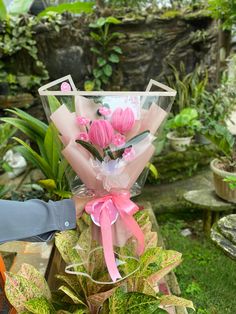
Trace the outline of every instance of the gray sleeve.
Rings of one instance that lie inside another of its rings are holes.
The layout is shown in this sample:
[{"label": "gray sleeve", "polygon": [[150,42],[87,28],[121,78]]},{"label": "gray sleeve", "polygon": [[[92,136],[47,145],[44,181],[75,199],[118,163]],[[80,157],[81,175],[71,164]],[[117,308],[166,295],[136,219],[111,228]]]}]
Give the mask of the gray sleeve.
[{"label": "gray sleeve", "polygon": [[52,201],[46,202],[36,199],[23,202],[3,200],[0,200],[0,242],[4,242],[14,240],[20,240],[28,238],[27,240],[34,241],[46,241],[50,240],[55,232],[61,230],[72,229],[76,227],[76,213],[74,204],[72,200],[65,200],[54,202]]}]

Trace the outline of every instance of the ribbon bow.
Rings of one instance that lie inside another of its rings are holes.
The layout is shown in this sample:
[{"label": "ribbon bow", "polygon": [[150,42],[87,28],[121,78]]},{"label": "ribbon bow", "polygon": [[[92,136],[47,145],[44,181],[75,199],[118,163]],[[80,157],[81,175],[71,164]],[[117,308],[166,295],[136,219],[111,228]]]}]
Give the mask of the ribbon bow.
[{"label": "ribbon bow", "polygon": [[119,215],[127,227],[138,241],[137,252],[138,256],[142,254],[144,250],[144,235],[141,229],[136,221],[133,216],[139,209],[137,205],[130,200],[130,192],[118,192],[116,193],[112,193],[100,198],[95,199],[87,203],[85,207],[85,211],[90,214],[92,219],[95,224],[101,227],[102,243],[104,250],[104,255],[107,267],[112,280],[115,282],[117,279],[122,278],[119,272],[117,267],[113,250],[113,246],[112,233],[111,225],[115,223]]}]

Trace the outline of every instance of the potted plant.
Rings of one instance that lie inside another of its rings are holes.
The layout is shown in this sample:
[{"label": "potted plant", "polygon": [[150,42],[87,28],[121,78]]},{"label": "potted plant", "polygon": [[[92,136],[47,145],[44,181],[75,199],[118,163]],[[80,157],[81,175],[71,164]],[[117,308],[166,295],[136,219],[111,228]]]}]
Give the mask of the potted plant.
[{"label": "potted plant", "polygon": [[204,132],[204,134],[210,141],[216,145],[218,149],[221,154],[219,157],[212,160],[210,166],[213,173],[213,178],[215,190],[216,194],[223,199],[230,202],[236,203],[236,191],[235,187],[236,179],[236,158],[235,141],[233,136],[225,126],[213,122],[207,127],[207,131]]},{"label": "potted plant", "polygon": [[167,128],[171,130],[172,131],[167,134],[167,138],[168,138],[173,149],[177,151],[185,151],[187,146],[189,146],[192,138],[195,133],[195,131],[200,129],[201,128],[201,124],[199,120],[198,119],[198,113],[196,109],[192,108],[186,108],[182,110],[181,110],[179,114],[178,114],[167,122]]}]

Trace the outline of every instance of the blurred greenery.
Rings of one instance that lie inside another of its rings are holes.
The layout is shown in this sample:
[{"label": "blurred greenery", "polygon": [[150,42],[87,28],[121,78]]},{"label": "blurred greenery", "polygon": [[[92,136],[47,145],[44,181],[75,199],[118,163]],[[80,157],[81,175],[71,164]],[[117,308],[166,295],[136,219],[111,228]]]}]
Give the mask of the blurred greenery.
[{"label": "blurred greenery", "polygon": [[[161,232],[164,237],[167,248],[170,248],[183,253],[183,263],[176,269],[175,273],[177,277],[183,297],[189,298],[193,301],[197,314],[232,314],[236,312],[236,301],[235,297],[236,285],[235,261],[228,257],[212,243],[211,239],[203,238],[201,230],[202,226],[200,221],[192,221],[191,215],[189,220],[180,220],[174,215],[170,215],[162,219]],[[181,233],[181,229],[190,228],[192,232],[191,236],[184,237]],[[157,221],[160,221],[160,216]]]},{"label": "blurred greenery", "polygon": [[232,0],[210,0],[208,1],[209,7],[209,9],[212,14],[213,17],[222,21],[222,25],[223,29],[227,30],[231,30],[234,24],[235,26],[236,22],[236,1]]},{"label": "blurred greenery", "polygon": [[[29,143],[18,138],[14,138],[21,146],[17,147],[17,150],[31,163],[39,169],[40,169],[45,176],[45,180],[39,182],[43,187],[47,189],[53,199],[58,198],[65,198],[70,197],[69,189],[67,180],[65,176],[65,172],[69,164],[63,159],[60,153],[62,148],[62,145],[59,139],[58,134],[53,124],[48,125],[38,119],[19,109],[8,109],[8,112],[16,116],[17,117],[7,117],[1,118],[2,121],[13,126],[25,134],[32,143],[36,144],[36,148],[34,148],[28,144]],[[54,96],[51,96],[51,104],[54,98],[54,107],[56,106],[57,100]]]}]

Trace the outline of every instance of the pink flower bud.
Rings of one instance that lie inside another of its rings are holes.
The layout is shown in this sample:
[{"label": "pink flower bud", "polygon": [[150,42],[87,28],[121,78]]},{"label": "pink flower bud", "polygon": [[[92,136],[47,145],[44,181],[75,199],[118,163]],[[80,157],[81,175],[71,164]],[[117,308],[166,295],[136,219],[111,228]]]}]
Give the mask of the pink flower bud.
[{"label": "pink flower bud", "polygon": [[121,133],[122,134],[124,134],[131,130],[135,122],[135,119],[134,114],[131,108],[127,108],[124,110],[121,108],[117,108],[113,113],[111,119],[111,123],[114,129]]},{"label": "pink flower bud", "polygon": [[133,147],[130,147],[125,149],[123,154],[122,157],[127,161],[132,161],[135,157],[135,151]]},{"label": "pink flower bud", "polygon": [[88,124],[89,124],[90,120],[85,117],[79,116],[77,118],[76,116],[76,121],[79,125],[84,126]]},{"label": "pink flower bud", "polygon": [[119,147],[124,145],[125,143],[125,142],[126,139],[124,135],[118,133],[114,135],[112,143],[116,146]]},{"label": "pink flower bud", "polygon": [[81,132],[77,137],[77,139],[84,141],[87,141],[85,142],[89,141],[89,137],[87,133],[85,132]]},{"label": "pink flower bud", "polygon": [[112,126],[109,121],[105,120],[94,120],[91,125],[88,133],[90,141],[95,145],[97,145],[102,148],[104,149],[105,148],[110,144],[111,144],[113,139],[114,133]]},{"label": "pink flower bud", "polygon": [[98,110],[101,115],[105,116],[109,116],[111,114],[111,110],[109,108],[102,106],[104,107],[100,107]]}]

